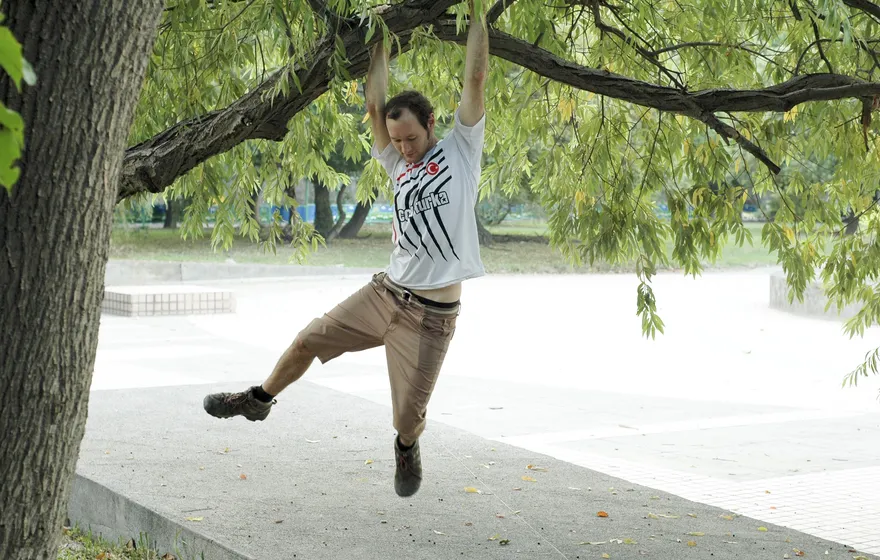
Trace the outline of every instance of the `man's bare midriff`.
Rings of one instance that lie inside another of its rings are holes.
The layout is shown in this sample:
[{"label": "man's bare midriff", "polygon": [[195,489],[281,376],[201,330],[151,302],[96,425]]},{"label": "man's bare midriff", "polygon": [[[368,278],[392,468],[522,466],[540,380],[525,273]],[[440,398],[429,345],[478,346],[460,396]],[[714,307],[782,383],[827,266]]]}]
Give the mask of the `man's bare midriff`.
[{"label": "man's bare midriff", "polygon": [[415,294],[433,301],[445,303],[459,302],[462,290],[461,283],[457,283],[452,285],[437,289],[425,290],[410,290]]}]

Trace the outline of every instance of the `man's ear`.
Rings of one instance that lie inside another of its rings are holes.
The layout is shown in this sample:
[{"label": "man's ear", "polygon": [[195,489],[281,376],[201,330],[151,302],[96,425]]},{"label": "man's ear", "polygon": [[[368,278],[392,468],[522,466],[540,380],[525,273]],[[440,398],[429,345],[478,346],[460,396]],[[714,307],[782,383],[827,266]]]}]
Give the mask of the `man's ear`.
[{"label": "man's ear", "polygon": [[436,120],[435,122],[435,117],[434,113],[429,114],[428,123],[428,129],[429,137],[434,131]]}]

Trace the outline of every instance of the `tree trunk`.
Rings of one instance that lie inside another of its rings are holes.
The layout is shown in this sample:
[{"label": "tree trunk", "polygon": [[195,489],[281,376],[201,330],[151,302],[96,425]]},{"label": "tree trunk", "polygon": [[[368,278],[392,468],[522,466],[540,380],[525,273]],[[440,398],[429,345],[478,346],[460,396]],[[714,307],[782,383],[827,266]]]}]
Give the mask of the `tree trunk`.
[{"label": "tree trunk", "polygon": [[326,239],[333,227],[333,220],[332,211],[330,205],[330,191],[324,184],[319,181],[315,183],[314,193],[315,209],[314,228],[320,235]]},{"label": "tree trunk", "polygon": [[177,228],[178,214],[182,206],[176,198],[167,199],[166,206],[166,213],[163,227],[166,229],[173,229]]},{"label": "tree trunk", "polygon": [[483,225],[478,217],[476,217],[476,220],[478,232],[478,241],[481,246],[487,246],[492,245],[493,241],[493,236]]},{"label": "tree trunk", "polygon": [[327,239],[330,240],[336,238],[345,222],[346,216],[343,206],[343,201],[344,195],[347,185],[343,184],[338,191],[336,199],[337,213],[338,214],[337,219],[331,230]]},{"label": "tree trunk", "polygon": [[344,239],[355,239],[363,226],[367,217],[371,209],[372,203],[363,204],[359,202],[356,207],[354,212],[351,218],[345,226],[343,226],[339,233],[338,237]]},{"label": "tree trunk", "polygon": [[11,560],[55,560],[86,419],[95,356],[112,219],[126,142],[163,4],[162,0],[139,0],[135,2],[88,0],[7,0],[2,3],[7,25],[23,44],[23,55],[35,67],[38,83],[19,94],[6,76],[0,82],[0,99],[24,118],[26,147],[21,164],[22,173],[10,196],[0,188],[0,246],[4,258],[0,270],[0,330],[3,334],[0,353],[0,558]]}]

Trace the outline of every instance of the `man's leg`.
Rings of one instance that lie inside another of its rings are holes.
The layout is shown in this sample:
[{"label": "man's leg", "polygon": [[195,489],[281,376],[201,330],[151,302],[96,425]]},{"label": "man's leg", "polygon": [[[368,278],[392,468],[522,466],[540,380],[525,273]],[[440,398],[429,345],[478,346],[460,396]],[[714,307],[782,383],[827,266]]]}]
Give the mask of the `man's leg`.
[{"label": "man's leg", "polygon": [[382,337],[391,319],[391,311],[377,291],[375,279],[320,318],[316,319],[300,332],[293,343],[279,359],[272,373],[261,385],[251,387],[241,393],[217,393],[206,395],[203,405],[207,413],[219,418],[229,418],[240,415],[252,421],[265,420],[275,402],[274,398],[289,385],[302,377],[316,358],[324,363],[346,352],[355,352],[382,345]]},{"label": "man's leg", "polygon": [[402,498],[416,493],[420,487],[422,472],[418,440],[425,428],[427,407],[453,334],[458,310],[433,311],[429,308],[405,304],[400,307],[400,323],[386,335],[385,342],[392,396],[393,424],[398,433],[394,445],[397,467],[395,477],[395,490]]}]

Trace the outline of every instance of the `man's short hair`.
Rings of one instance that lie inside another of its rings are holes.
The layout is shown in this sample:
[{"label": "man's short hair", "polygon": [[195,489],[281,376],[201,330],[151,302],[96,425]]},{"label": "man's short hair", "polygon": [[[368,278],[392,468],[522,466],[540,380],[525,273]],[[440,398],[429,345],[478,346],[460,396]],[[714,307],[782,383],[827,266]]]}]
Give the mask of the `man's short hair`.
[{"label": "man's short hair", "polygon": [[416,117],[422,126],[427,130],[429,118],[434,111],[432,105],[425,96],[416,91],[409,90],[400,93],[391,98],[386,104],[383,113],[383,119],[389,119],[396,120],[400,118],[404,109],[410,110]]}]

